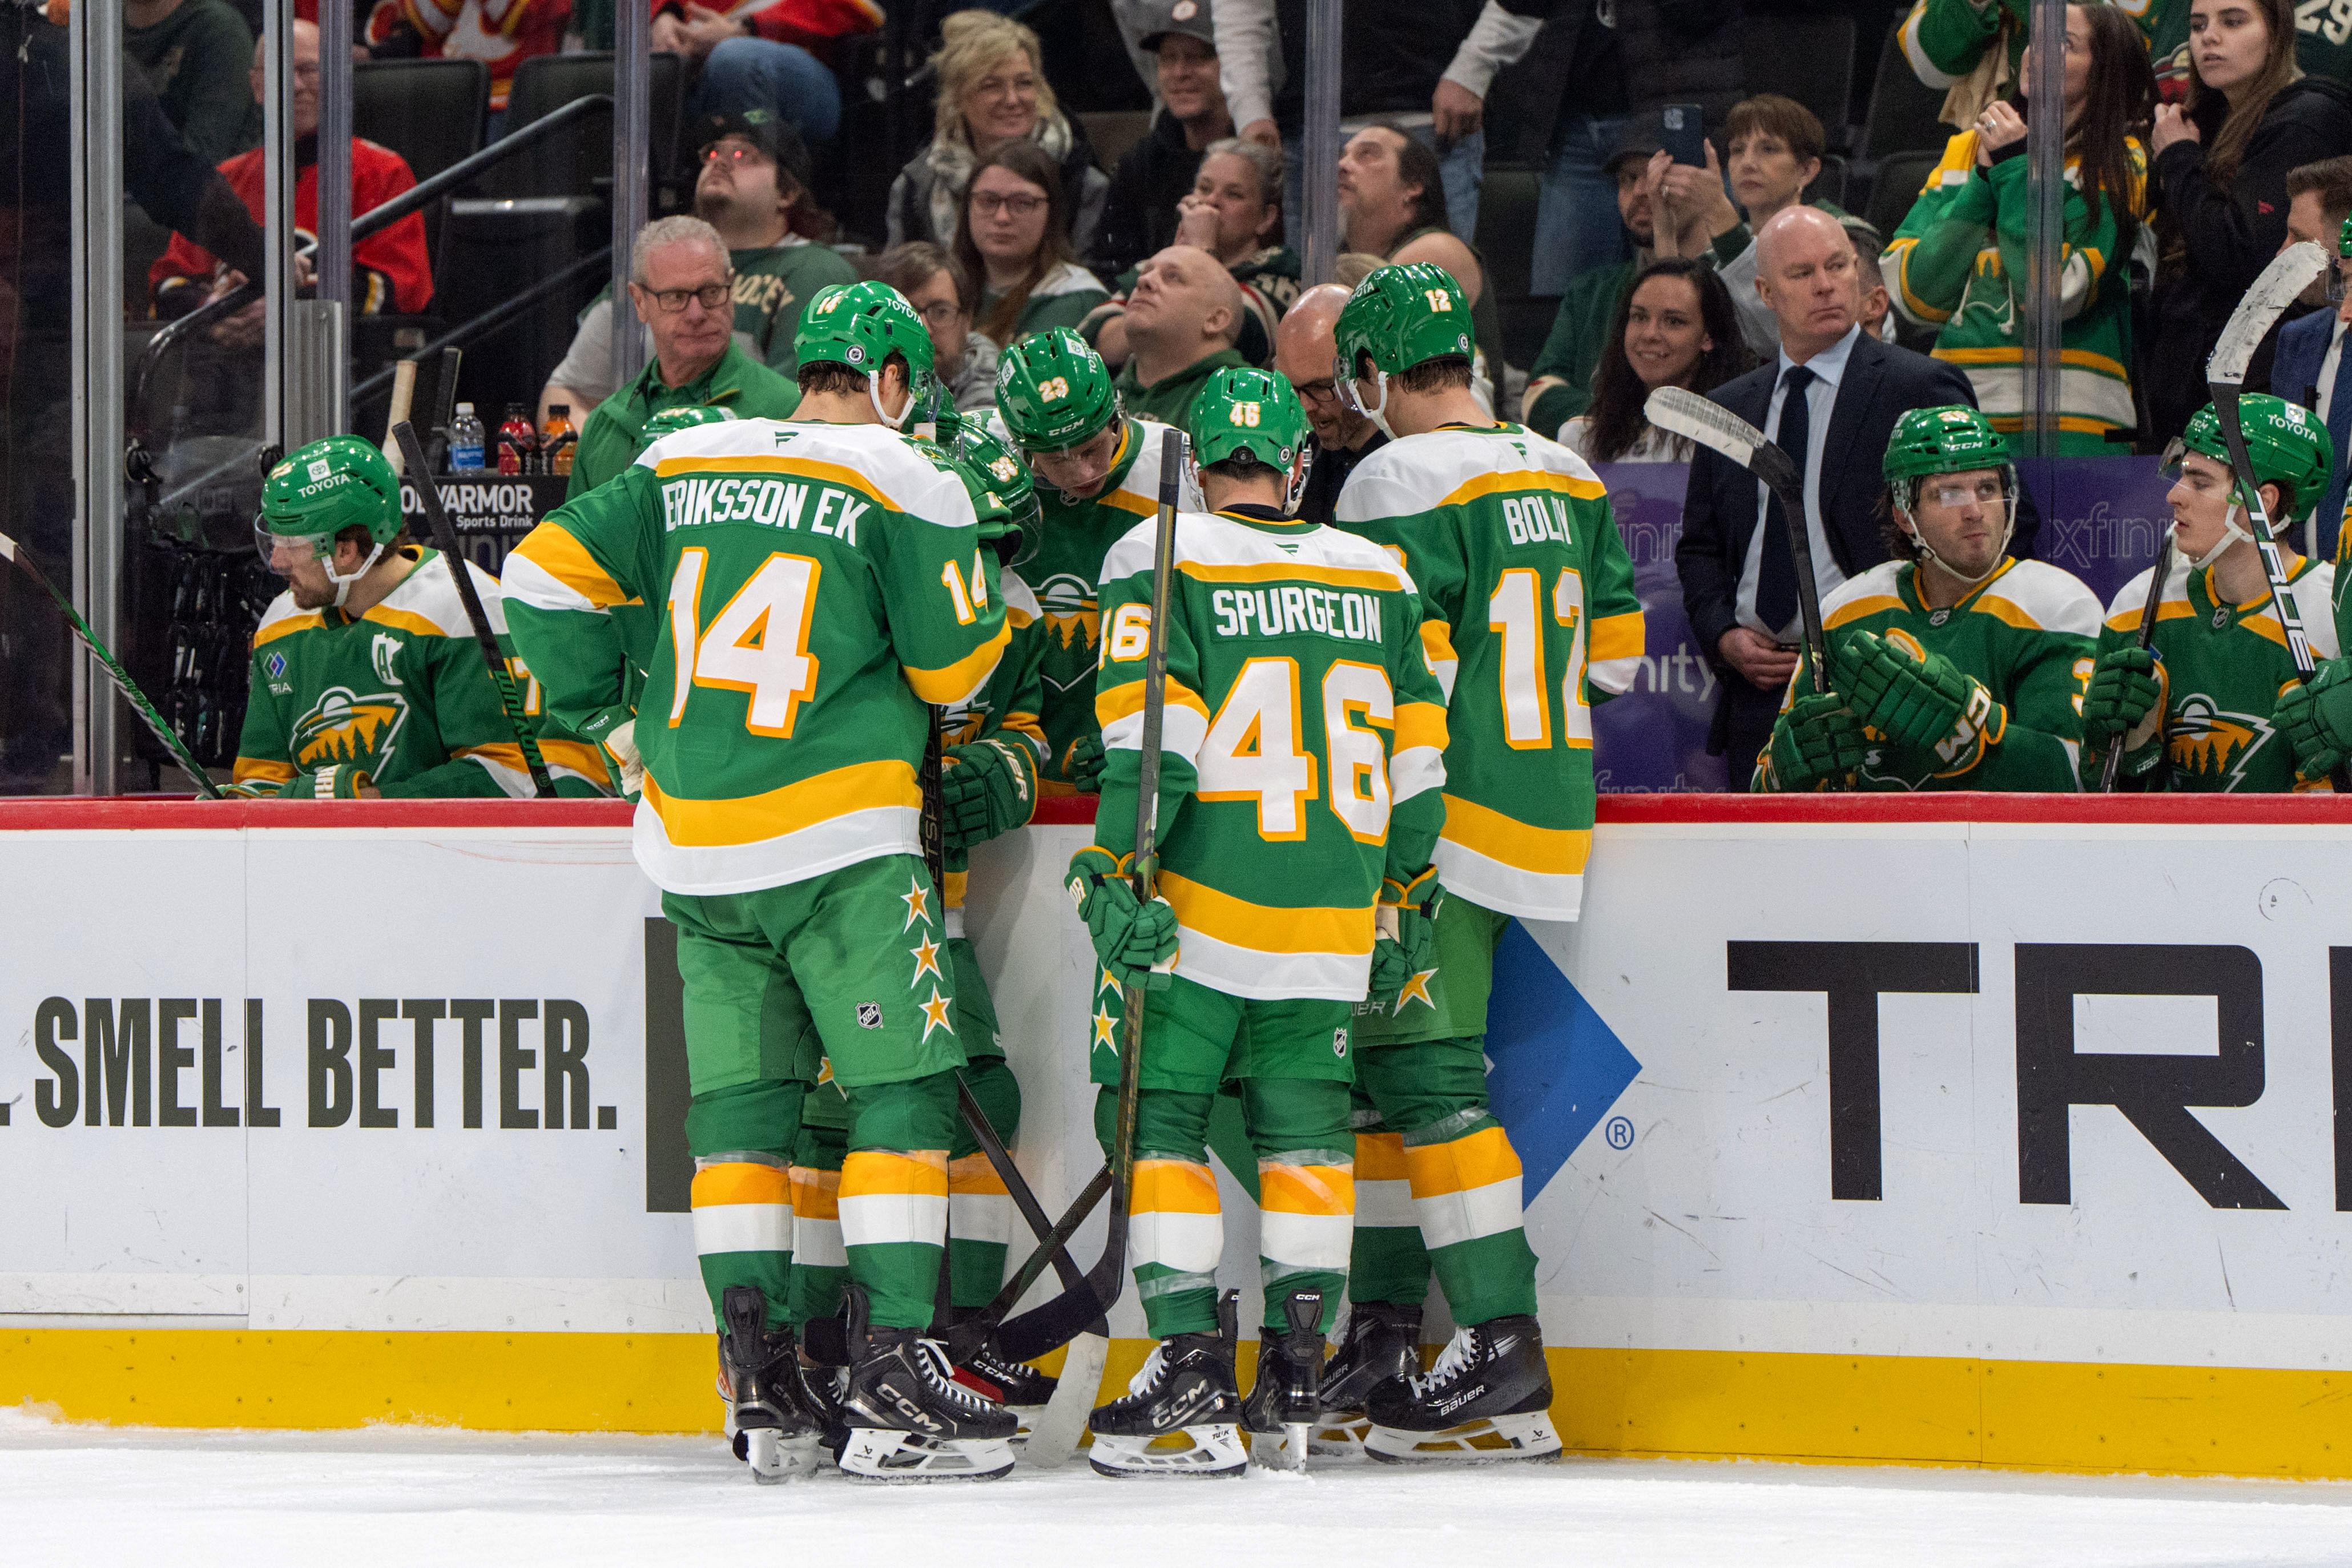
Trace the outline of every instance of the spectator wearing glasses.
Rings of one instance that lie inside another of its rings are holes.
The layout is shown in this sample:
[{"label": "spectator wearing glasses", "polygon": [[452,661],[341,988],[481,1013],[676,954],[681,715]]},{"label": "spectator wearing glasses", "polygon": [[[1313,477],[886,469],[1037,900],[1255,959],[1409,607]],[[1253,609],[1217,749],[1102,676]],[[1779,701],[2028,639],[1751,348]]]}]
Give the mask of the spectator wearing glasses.
[{"label": "spectator wearing glasses", "polygon": [[1692,444],[1647,423],[1645,400],[1659,386],[1676,386],[1704,394],[1747,372],[1755,363],[1741,338],[1737,314],[1725,282],[1703,258],[1661,258],[1645,267],[1623,299],[1594,381],[1594,398],[1590,411],[1569,420],[1558,430],[1558,441],[1589,462],[1689,462]]},{"label": "spectator wearing glasses", "polygon": [[[2144,128],[2154,91],[2142,38],[2129,17],[2114,5],[2068,5],[2063,89],[2067,175],[2059,287],[2063,319],[2058,451],[2068,456],[2122,453],[2108,434],[2135,432],[2138,422],[2131,377],[2131,290],[2127,268],[2147,219],[2145,150],[2132,131]],[[2034,62],[2029,54],[2022,71],[2023,92],[1987,106],[1975,124],[1954,137],[1886,251],[1897,308],[1906,320],[1937,330],[1934,356],[1964,368],[1994,428],[2013,440],[2024,428],[2026,300],[2023,297],[2033,215],[2026,152]]]},{"label": "spectator wearing glasses", "polygon": [[2160,193],[2158,235],[2161,251],[2153,304],[2156,324],[2144,367],[2153,440],[2160,444],[2181,433],[2205,400],[2205,365],[2227,318],[2284,240],[2290,201],[2285,176],[2295,167],[2352,151],[2352,91],[2339,82],[2302,75],[2294,56],[2294,10],[2286,0],[2189,0],[2190,79],[2185,106],[2158,105],[2150,138]]},{"label": "spectator wearing glasses", "polygon": [[[827,285],[856,281],[856,270],[831,246],[812,242],[803,231],[827,228],[831,223],[808,196],[813,173],[807,151],[792,125],[762,109],[709,120],[695,193],[695,214],[716,230],[727,246],[735,280],[733,329],[744,350],[789,381],[797,373],[794,337],[803,303]],[[551,404],[563,403],[575,412],[594,407],[612,394],[611,342],[614,306],[608,290],[583,311],[572,342],[542,392],[540,413],[543,424]]]},{"label": "spectator wearing glasses", "polygon": [[923,319],[934,348],[934,371],[959,412],[984,412],[994,408],[994,383],[1001,353],[993,340],[972,329],[978,293],[969,273],[949,252],[926,241],[915,241],[889,249],[878,258],[875,276],[899,291]]},{"label": "spectator wearing glasses", "polygon": [[[1265,366],[1271,353],[1276,326],[1299,292],[1301,266],[1296,252],[1281,243],[1284,167],[1278,152],[1257,142],[1230,137],[1213,144],[1203,154],[1192,188],[1178,204],[1175,244],[1205,251],[1222,263],[1240,290],[1244,308],[1235,349],[1252,365]],[[1082,330],[1109,365],[1123,366],[1129,355],[1123,316],[1140,268],[1132,268],[1118,279],[1112,298],[1089,316]]]},{"label": "spectator wearing glasses", "polygon": [[1233,135],[1233,122],[1223,94],[1208,0],[1143,0],[1121,11],[1122,26],[1141,21],[1140,47],[1154,58],[1152,81],[1161,105],[1146,136],[1121,160],[1109,183],[1101,227],[1090,258],[1106,277],[1130,271],[1147,256],[1178,241],[1178,206],[1195,189],[1195,179],[1212,143]]},{"label": "spectator wearing glasses", "polygon": [[650,329],[655,352],[641,374],[597,406],[582,430],[566,498],[575,498],[626,468],[643,448],[646,422],[665,410],[685,406],[717,406],[740,418],[788,418],[800,402],[797,387],[748,354],[732,339],[736,280],[726,245],[716,229],[699,218],[674,215],[641,228],[633,245],[629,297],[636,316]]},{"label": "spectator wearing glasses", "polygon": [[1329,283],[1306,290],[1283,319],[1276,334],[1275,369],[1292,381],[1317,441],[1314,460],[1296,517],[1299,521],[1330,525],[1339,491],[1359,464],[1390,439],[1371,420],[1349,408],[1335,386],[1336,323],[1350,295],[1350,287]]},{"label": "spectator wearing glasses", "polygon": [[988,154],[1009,141],[1032,143],[1058,173],[1057,190],[1066,207],[1063,227],[1072,256],[1091,253],[1100,224],[1110,182],[1095,165],[1082,130],[1060,111],[1052,88],[1044,78],[1037,37],[1029,27],[992,12],[974,9],[953,13],[942,23],[942,47],[930,61],[940,80],[933,140],[903,168],[891,185],[887,204],[887,243],[892,246],[920,238],[952,246],[961,225],[964,193]]},{"label": "spectator wearing glasses", "polygon": [[1033,332],[1057,326],[1075,328],[1108,297],[1099,279],[1075,262],[1061,173],[1046,151],[1032,141],[1005,141],[979,162],[971,177],[954,237],[953,254],[981,287],[977,329],[1003,348]]}]

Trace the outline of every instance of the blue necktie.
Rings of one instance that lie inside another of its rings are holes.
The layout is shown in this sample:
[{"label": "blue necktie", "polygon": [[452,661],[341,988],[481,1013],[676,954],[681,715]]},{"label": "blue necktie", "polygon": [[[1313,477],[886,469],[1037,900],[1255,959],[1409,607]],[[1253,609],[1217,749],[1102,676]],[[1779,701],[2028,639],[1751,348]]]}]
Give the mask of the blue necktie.
[{"label": "blue necktie", "polygon": [[[1776,634],[1795,618],[1797,606],[1795,572],[1790,553],[1790,522],[1777,495],[1768,491],[1756,602],[1757,617]],[[1809,407],[1806,390],[1818,377],[1805,366],[1793,366],[1782,377],[1784,395],[1774,443],[1790,457],[1795,467],[1799,497],[1804,495],[1809,449]]]}]

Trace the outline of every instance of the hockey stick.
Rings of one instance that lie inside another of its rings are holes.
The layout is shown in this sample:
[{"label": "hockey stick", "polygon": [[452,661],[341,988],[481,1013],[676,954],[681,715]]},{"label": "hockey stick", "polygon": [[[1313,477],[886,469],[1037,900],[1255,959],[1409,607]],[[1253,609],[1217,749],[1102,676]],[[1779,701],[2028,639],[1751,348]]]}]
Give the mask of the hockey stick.
[{"label": "hockey stick", "polygon": [[39,570],[28,553],[10,537],[0,533],[0,551],[56,602],[73,633],[105,671],[131,707],[196,786],[202,799],[223,799],[223,794],[183,741],[160,715],[135,681],[96,636],[79,612]]},{"label": "hockey stick", "polygon": [[[2273,613],[2281,624],[2299,679],[2307,685],[2315,674],[2315,662],[2288,586],[2284,566],[2244,442],[2240,402],[2245,375],[2254,352],[2280,315],[2329,265],[2326,250],[2315,242],[2300,242],[2279,252],[2263,271],[2228,320],[2208,363],[2208,384],[2266,580]],[[2340,765],[2331,775],[2331,787],[2339,794],[2352,793],[2352,769]],[[2161,583],[2152,586],[2151,597],[2161,590]]]},{"label": "hockey stick", "polygon": [[[2137,635],[2137,646],[2143,651],[2148,650],[2152,644],[2164,588],[2168,576],[2173,552],[2172,536],[2168,529],[2153,568],[2150,586],[2142,612]],[[2114,737],[2103,765],[2100,789],[2102,793],[2113,793],[2118,779],[2120,765],[2124,750],[2124,733],[2119,731]]]},{"label": "hockey stick", "polygon": [[396,478],[404,476],[405,466],[405,454],[394,438],[392,431],[410,419],[418,371],[418,362],[412,358],[396,361],[383,445],[385,456]]},{"label": "hockey stick", "polygon": [[1652,392],[1644,409],[1649,423],[1716,452],[1759,478],[1784,507],[1803,637],[1811,664],[1813,692],[1818,695],[1830,690],[1830,678],[1803,497],[1793,462],[1762,433],[1724,407],[1685,389],[1664,385]]},{"label": "hockey stick", "polygon": [[[1113,1141],[1108,1166],[1112,1201],[1103,1255],[1088,1272],[1084,1291],[1072,1290],[1004,1325],[996,1341],[1003,1353],[1026,1360],[1070,1340],[1110,1309],[1123,1292],[1131,1194],[1145,990],[1129,985],[1123,991],[1124,1017]],[[1139,764],[1139,791],[1133,870],[1137,897],[1147,904],[1153,897],[1167,654],[1167,607],[1172,576],[1176,510],[1185,438],[1172,432],[1163,443],[1156,525],[1150,614]]]},{"label": "hockey stick", "polygon": [[404,420],[393,425],[390,435],[404,454],[406,468],[412,475],[436,548],[444,554],[509,725],[522,754],[538,799],[552,799],[557,791],[523,710],[522,702],[471,579],[469,565],[426,465],[421,444],[411,423]]}]

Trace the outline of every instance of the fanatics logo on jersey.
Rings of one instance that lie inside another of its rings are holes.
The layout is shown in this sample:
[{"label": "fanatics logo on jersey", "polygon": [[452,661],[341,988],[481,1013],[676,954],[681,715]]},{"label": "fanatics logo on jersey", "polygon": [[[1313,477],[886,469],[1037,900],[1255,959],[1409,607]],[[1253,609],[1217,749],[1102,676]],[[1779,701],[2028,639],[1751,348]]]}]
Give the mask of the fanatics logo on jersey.
[{"label": "fanatics logo on jersey", "polygon": [[879,1030],[883,1025],[882,1007],[877,1003],[869,1001],[857,1004],[856,1010],[856,1021],[861,1028],[868,1030]]}]

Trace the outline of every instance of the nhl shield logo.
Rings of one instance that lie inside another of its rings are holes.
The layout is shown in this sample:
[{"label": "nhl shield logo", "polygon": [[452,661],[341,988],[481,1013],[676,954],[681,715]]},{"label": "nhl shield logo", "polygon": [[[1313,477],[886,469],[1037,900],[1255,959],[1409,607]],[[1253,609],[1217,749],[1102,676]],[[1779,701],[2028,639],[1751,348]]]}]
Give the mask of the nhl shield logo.
[{"label": "nhl shield logo", "polygon": [[1333,1047],[1335,1057],[1345,1058],[1348,1049],[1348,1029],[1344,1026],[1333,1030]]},{"label": "nhl shield logo", "polygon": [[879,1030],[882,1026],[883,1020],[882,1009],[878,1003],[869,1001],[857,1004],[856,1013],[856,1021],[861,1028],[867,1030]]}]

